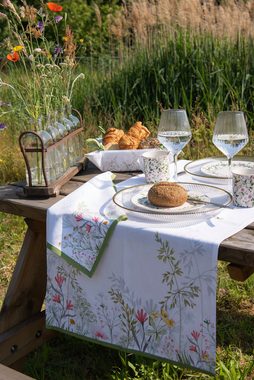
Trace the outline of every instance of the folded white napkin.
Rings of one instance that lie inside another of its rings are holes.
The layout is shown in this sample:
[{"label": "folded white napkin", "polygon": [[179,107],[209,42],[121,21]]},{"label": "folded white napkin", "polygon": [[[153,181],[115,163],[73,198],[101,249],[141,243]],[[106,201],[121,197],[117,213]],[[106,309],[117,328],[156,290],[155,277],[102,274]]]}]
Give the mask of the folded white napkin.
[{"label": "folded white napkin", "polygon": [[115,189],[112,180],[115,176],[110,172],[105,172],[92,179],[48,209],[47,216],[47,247],[59,255],[64,257],[70,264],[74,265],[89,276],[93,274],[106,247],[109,242],[110,237],[118,221],[126,219],[124,215],[114,219],[109,219],[99,211],[103,208],[105,202],[115,194]]}]

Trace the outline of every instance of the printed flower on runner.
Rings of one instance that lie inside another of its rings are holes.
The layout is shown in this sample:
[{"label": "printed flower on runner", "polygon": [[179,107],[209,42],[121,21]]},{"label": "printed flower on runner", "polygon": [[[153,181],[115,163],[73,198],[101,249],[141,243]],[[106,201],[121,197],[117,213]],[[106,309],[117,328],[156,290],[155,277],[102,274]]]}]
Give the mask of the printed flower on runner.
[{"label": "printed flower on runner", "polygon": [[55,295],[54,295],[52,299],[54,301],[52,302],[60,303],[61,301],[60,296],[61,295],[57,294]]},{"label": "printed flower on runner", "polygon": [[195,345],[191,345],[189,348],[189,350],[193,352],[197,352],[197,347]]},{"label": "printed flower on runner", "polygon": [[69,310],[73,310],[74,305],[72,304],[71,300],[67,300],[66,303],[66,309]]},{"label": "printed flower on runner", "polygon": [[65,279],[61,274],[57,273],[56,277],[55,275],[55,280],[59,287],[61,288],[62,285],[65,280]]},{"label": "printed flower on runner", "polygon": [[90,224],[86,224],[85,229],[87,233],[90,233],[92,226]]},{"label": "printed flower on runner", "polygon": [[200,333],[201,332],[195,331],[193,330],[191,333],[192,337],[197,341],[199,339]]},{"label": "printed flower on runner", "polygon": [[95,334],[96,337],[99,338],[103,339],[107,339],[107,336],[103,333],[105,332],[100,331],[96,331]]},{"label": "printed flower on runner", "polygon": [[141,309],[137,311],[136,315],[136,319],[142,324],[144,324],[148,318],[147,313],[143,311],[145,310]]},{"label": "printed flower on runner", "polygon": [[82,214],[79,214],[75,215],[75,219],[78,223],[79,222],[83,220],[83,215]]}]

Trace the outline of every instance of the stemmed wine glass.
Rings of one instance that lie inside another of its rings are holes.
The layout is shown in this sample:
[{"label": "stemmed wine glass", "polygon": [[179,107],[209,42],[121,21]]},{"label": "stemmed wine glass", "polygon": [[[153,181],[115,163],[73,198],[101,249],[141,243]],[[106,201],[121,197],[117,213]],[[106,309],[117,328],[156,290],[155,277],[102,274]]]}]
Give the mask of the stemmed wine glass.
[{"label": "stemmed wine glass", "polygon": [[218,114],[213,135],[213,144],[227,157],[228,163],[228,177],[231,178],[231,163],[233,156],[239,152],[248,142],[249,140],[247,128],[243,111],[223,111]]},{"label": "stemmed wine glass", "polygon": [[177,181],[177,157],[180,152],[186,145],[190,140],[192,135],[187,115],[185,110],[181,109],[168,109],[162,111],[160,121],[158,128],[158,132],[157,137],[161,144],[173,155],[174,165],[174,172],[172,178],[173,181]]}]

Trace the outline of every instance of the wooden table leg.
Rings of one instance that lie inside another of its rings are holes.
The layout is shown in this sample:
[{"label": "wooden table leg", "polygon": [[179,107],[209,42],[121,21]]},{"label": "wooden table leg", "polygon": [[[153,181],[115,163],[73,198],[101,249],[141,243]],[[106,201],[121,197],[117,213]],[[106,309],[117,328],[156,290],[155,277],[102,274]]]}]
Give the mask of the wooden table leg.
[{"label": "wooden table leg", "polygon": [[249,267],[242,265],[229,263],[227,267],[230,277],[234,280],[242,282],[246,281],[254,272],[254,267]]},{"label": "wooden table leg", "polygon": [[16,263],[2,307],[0,314],[0,362],[4,364],[9,365],[15,362],[42,343],[44,338],[48,337],[45,331],[45,313],[41,312],[46,290],[46,228],[45,223],[29,219],[25,219],[28,227],[21,250]]}]

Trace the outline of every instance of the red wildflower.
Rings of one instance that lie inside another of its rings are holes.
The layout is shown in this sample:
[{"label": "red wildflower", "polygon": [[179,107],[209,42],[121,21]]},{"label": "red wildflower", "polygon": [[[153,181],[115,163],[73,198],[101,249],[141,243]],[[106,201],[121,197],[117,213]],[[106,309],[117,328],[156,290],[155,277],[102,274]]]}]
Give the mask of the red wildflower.
[{"label": "red wildflower", "polygon": [[48,2],[47,5],[48,9],[54,12],[59,12],[63,10],[63,7],[60,5],[53,2]]},{"label": "red wildflower", "polygon": [[90,233],[92,226],[90,224],[86,224],[85,228],[87,233]]},{"label": "red wildflower", "polygon": [[7,55],[7,58],[9,61],[16,62],[20,60],[20,56],[19,56],[18,52],[14,51]]},{"label": "red wildflower", "polygon": [[193,338],[197,341],[199,339],[200,333],[201,332],[195,331],[193,330],[191,334]]},{"label": "red wildflower", "polygon": [[189,350],[193,352],[197,352],[197,347],[195,345],[191,345],[189,348]]},{"label": "red wildflower", "polygon": [[136,317],[138,321],[142,324],[144,324],[144,322],[148,319],[147,314],[147,313],[143,311],[143,309],[139,310],[138,310],[136,314]]},{"label": "red wildflower", "polygon": [[52,299],[54,302],[60,303],[61,302],[60,295],[59,294],[55,294]]},{"label": "red wildflower", "polygon": [[61,274],[57,273],[56,277],[55,275],[55,280],[59,287],[61,287],[65,279]]},{"label": "red wildflower", "polygon": [[66,309],[68,310],[72,310],[74,306],[69,299],[68,301],[67,299],[66,304]]}]

